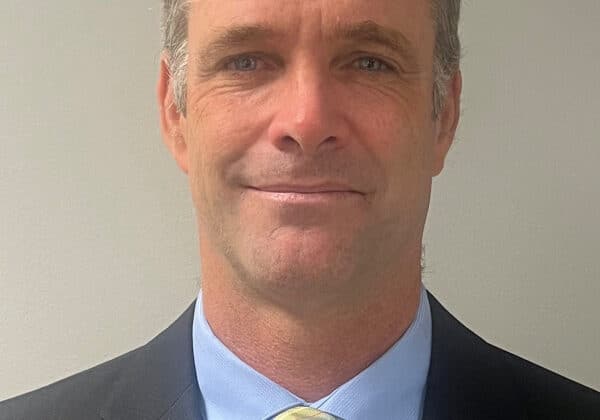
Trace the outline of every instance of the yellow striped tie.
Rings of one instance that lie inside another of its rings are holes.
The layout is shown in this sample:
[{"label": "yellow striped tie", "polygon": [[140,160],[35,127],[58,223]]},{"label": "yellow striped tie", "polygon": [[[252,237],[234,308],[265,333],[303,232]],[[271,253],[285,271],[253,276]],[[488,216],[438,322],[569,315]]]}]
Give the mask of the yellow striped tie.
[{"label": "yellow striped tie", "polygon": [[337,417],[309,407],[300,406],[294,407],[276,416],[273,420],[300,420],[304,419],[319,420],[342,420]]}]

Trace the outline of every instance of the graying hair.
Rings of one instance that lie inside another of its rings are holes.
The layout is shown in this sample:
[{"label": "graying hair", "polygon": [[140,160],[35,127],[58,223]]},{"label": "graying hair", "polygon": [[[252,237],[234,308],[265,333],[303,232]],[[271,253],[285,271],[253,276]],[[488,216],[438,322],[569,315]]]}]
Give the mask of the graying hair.
[{"label": "graying hair", "polygon": [[[458,25],[460,14],[461,0],[432,0],[432,14],[436,31],[433,70],[434,74],[433,97],[433,114],[436,118],[442,110],[447,93],[447,83],[456,73],[459,69],[461,50],[458,32]],[[179,112],[186,114],[186,95],[187,91],[186,74],[189,59],[187,34],[188,26],[188,14],[190,0],[163,0],[162,27],[162,38],[163,50],[167,53],[170,73],[172,79],[175,105]]]},{"label": "graying hair", "polygon": [[433,96],[433,114],[436,118],[442,110],[447,93],[447,84],[459,70],[461,53],[461,46],[458,31],[458,26],[460,15],[461,0],[432,0],[432,13],[436,30],[435,40],[433,70],[434,77]]}]

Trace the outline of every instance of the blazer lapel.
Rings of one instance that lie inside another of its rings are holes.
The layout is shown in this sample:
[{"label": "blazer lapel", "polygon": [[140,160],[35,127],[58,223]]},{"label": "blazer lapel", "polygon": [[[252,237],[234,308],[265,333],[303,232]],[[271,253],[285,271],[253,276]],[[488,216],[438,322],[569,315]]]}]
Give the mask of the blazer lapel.
[{"label": "blazer lapel", "polygon": [[107,420],[204,420],[202,398],[196,380],[192,346],[192,325],[195,301],[172,325],[143,347],[123,356],[131,359],[128,368],[124,370],[118,379],[111,395],[102,412],[102,419]]},{"label": "blazer lapel", "polygon": [[432,350],[425,397],[423,420],[464,420],[521,419],[525,417],[517,394],[500,352],[470,331],[444,309],[440,303],[429,293],[432,316]]},{"label": "blazer lapel", "polygon": [[[423,420],[465,420],[524,419],[518,394],[514,391],[512,380],[498,351],[471,332],[447,312],[432,295],[428,294],[432,315],[432,350],[425,397]],[[205,420],[203,400],[196,379],[192,345],[192,325],[195,302],[173,324],[145,346],[121,357],[130,358],[129,367],[120,374],[113,391],[102,411],[102,420]]]}]

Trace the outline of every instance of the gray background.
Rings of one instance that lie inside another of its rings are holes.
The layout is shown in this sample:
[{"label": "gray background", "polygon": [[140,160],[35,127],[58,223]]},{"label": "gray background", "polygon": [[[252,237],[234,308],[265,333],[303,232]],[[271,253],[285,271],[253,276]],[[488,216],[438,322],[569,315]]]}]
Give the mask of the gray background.
[{"label": "gray background", "polygon": [[[2,0],[0,16],[0,400],[30,390],[110,358],[144,343],[168,325],[193,299],[198,291],[199,273],[195,220],[187,183],[160,141],[154,92],[159,50],[159,1]],[[596,0],[561,1],[555,0],[480,0],[465,2],[461,32],[465,49],[463,119],[445,171],[436,181],[426,233],[426,285],[466,324],[490,341],[588,385],[600,388],[600,276],[599,239],[600,188],[597,171],[600,148],[598,115],[600,108],[600,3]]]}]

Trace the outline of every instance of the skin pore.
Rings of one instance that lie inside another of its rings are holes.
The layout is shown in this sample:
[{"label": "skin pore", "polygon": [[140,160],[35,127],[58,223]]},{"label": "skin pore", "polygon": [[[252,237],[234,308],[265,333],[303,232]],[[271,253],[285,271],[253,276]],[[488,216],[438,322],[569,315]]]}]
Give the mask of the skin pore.
[{"label": "skin pore", "polygon": [[[445,109],[435,120],[432,115],[434,29],[428,0],[293,0],[282,2],[273,0],[191,1],[188,27],[189,47],[187,113],[179,113],[174,105],[166,54],[161,63],[158,91],[163,138],[181,169],[188,175],[199,228],[203,304],[206,318],[216,336],[237,356],[258,371],[308,402],[320,399],[367,367],[403,335],[415,316],[419,298],[421,243],[433,177],[440,173],[456,129],[461,85],[460,73],[450,81]],[[333,182],[346,193],[322,193],[320,202],[305,200],[310,194],[269,194],[264,191],[272,186],[311,186]]]}]

